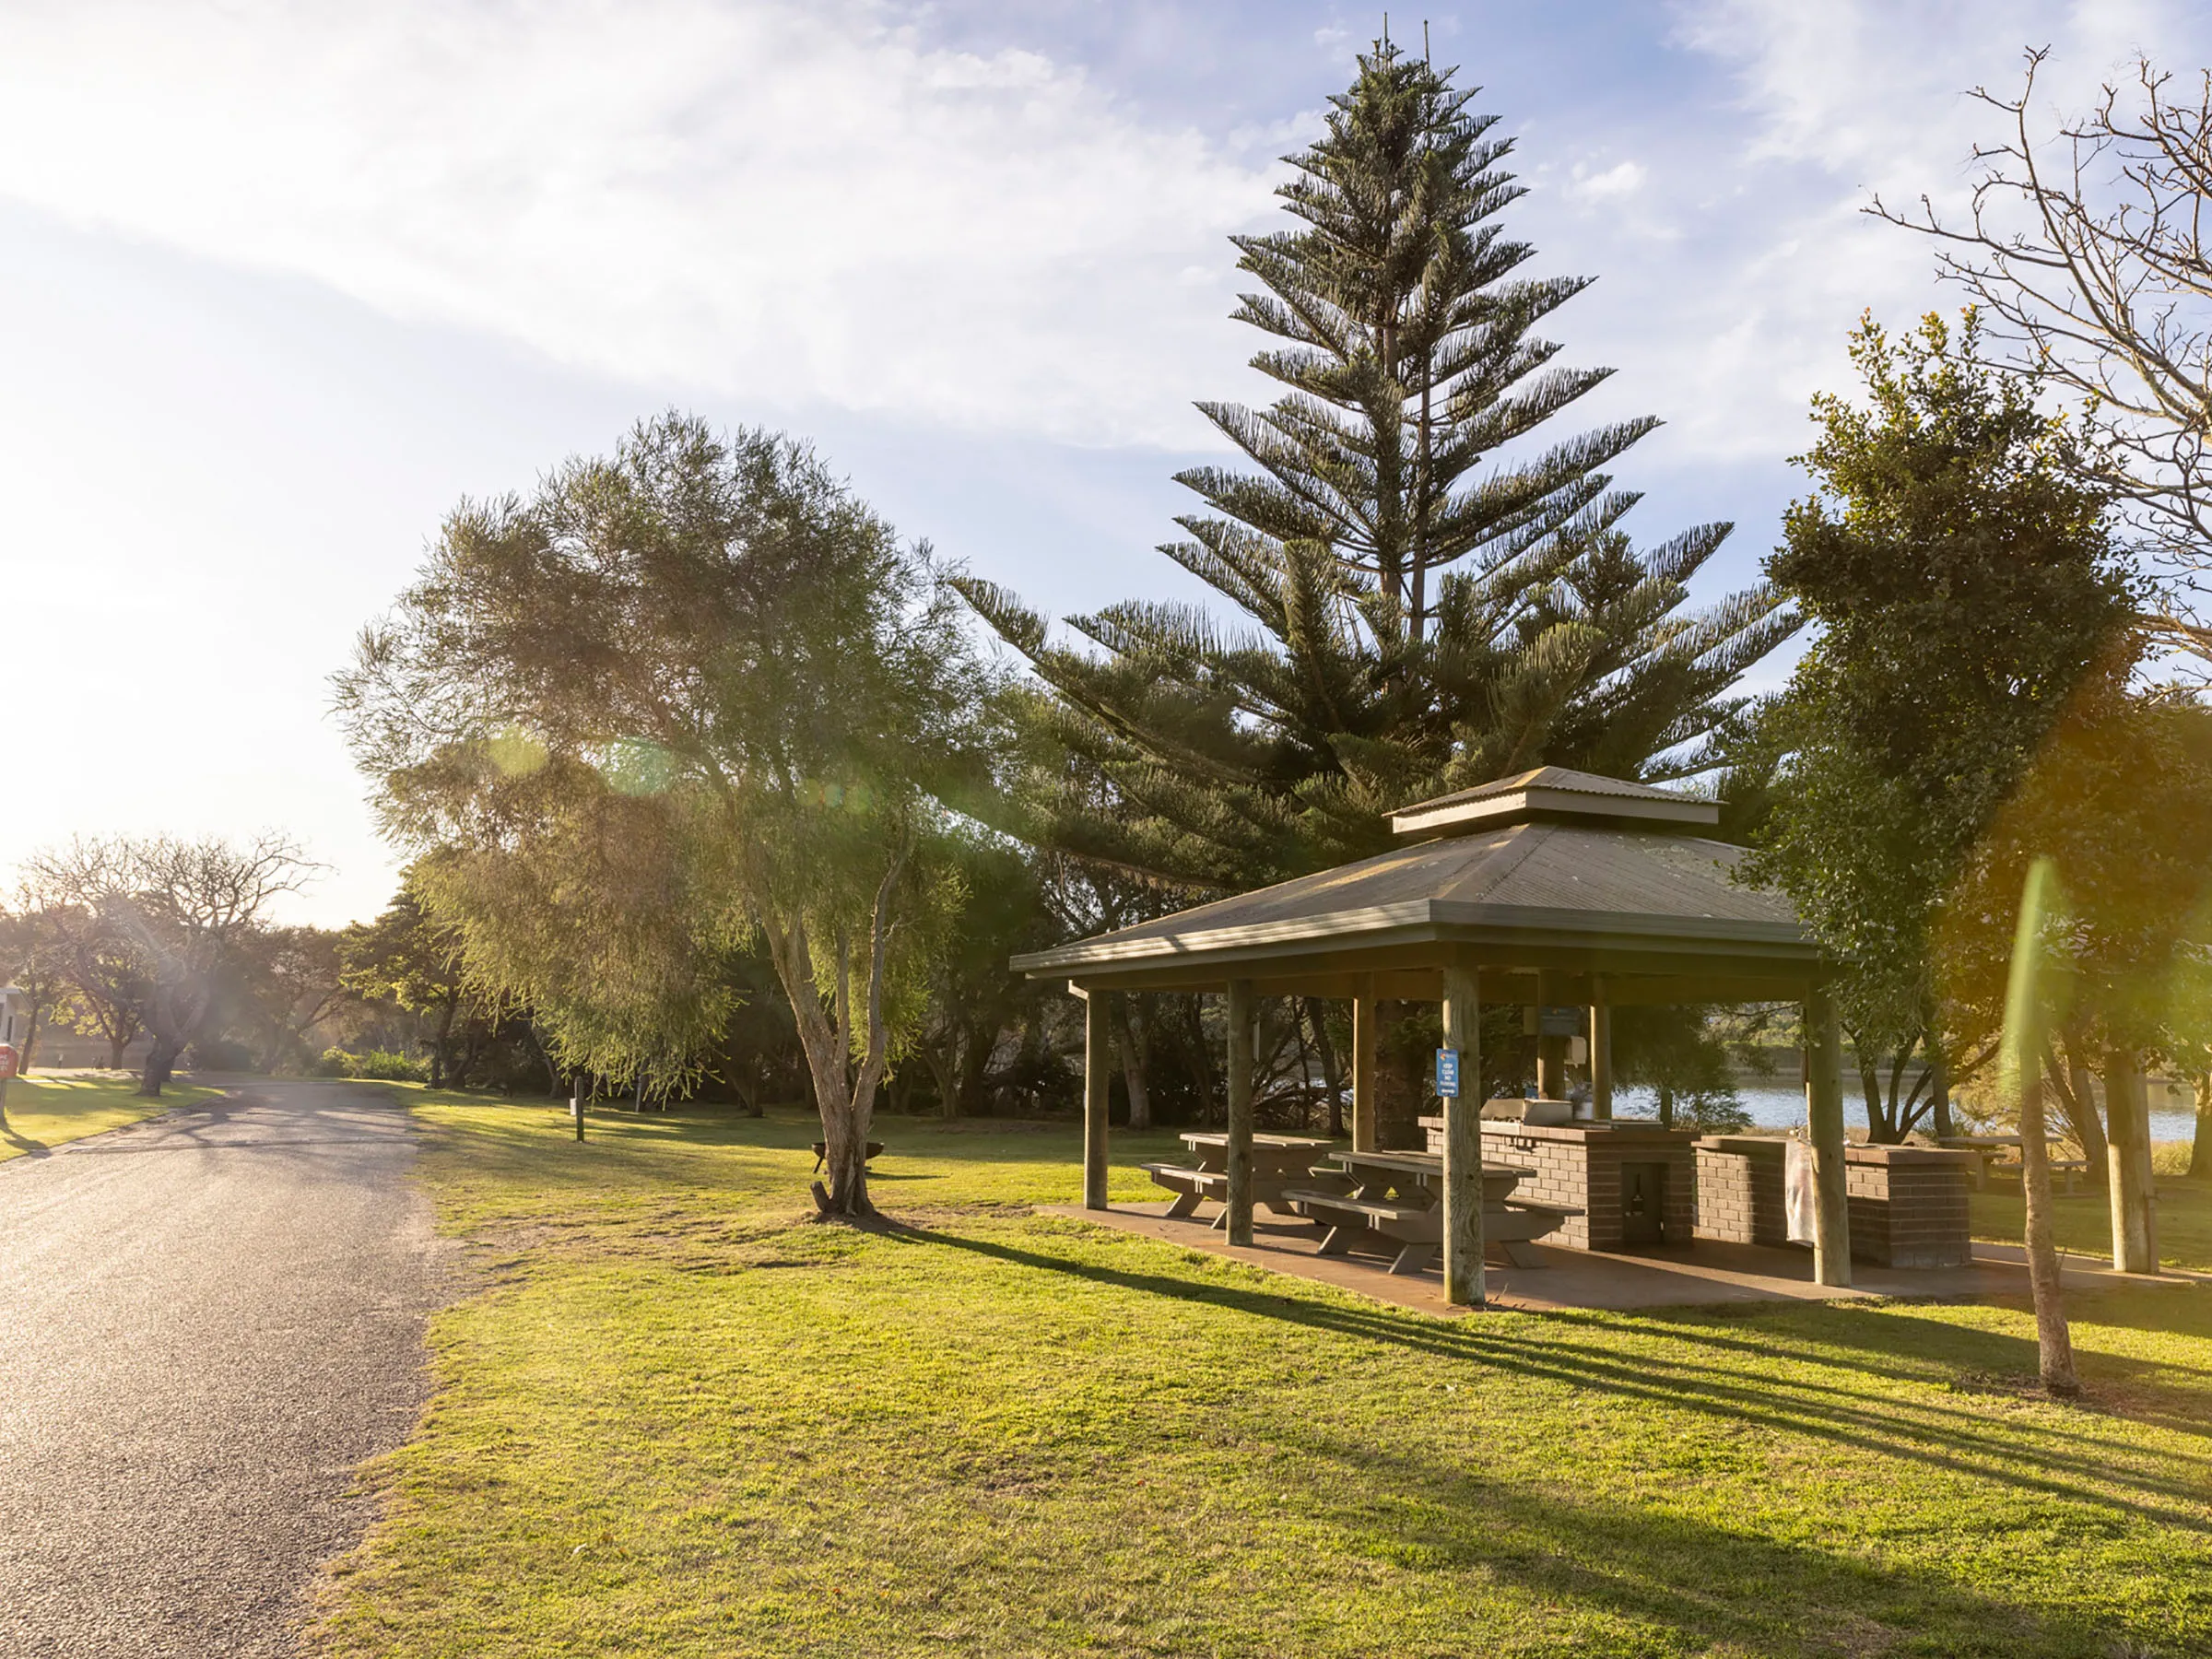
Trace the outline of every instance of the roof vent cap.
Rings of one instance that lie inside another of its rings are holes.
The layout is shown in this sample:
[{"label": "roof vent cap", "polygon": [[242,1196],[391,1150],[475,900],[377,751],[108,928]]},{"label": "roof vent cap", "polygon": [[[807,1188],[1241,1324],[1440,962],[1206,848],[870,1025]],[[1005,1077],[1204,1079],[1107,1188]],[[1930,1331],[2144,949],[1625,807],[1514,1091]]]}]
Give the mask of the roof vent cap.
[{"label": "roof vent cap", "polygon": [[1719,822],[1719,806],[1652,786],[1549,765],[1397,809],[1390,817],[1392,831],[1401,837],[1436,838],[1535,821],[1577,821],[1637,825],[1647,828],[1713,829]]}]

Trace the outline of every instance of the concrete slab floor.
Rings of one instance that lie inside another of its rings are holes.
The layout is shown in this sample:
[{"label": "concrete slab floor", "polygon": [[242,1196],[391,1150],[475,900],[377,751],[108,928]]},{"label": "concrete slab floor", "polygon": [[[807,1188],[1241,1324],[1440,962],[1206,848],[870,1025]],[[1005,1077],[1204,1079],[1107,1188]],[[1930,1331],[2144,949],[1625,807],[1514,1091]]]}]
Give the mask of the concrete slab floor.
[{"label": "concrete slab floor", "polygon": [[[1507,1310],[1637,1310],[1777,1300],[1889,1298],[1957,1300],[2027,1298],[2030,1283],[2019,1247],[1975,1244],[1972,1265],[1956,1269],[1888,1269],[1856,1262],[1852,1288],[1816,1286],[1810,1250],[1700,1241],[1627,1253],[1585,1252],[1535,1245],[1543,1265],[1530,1268],[1488,1263],[1486,1279],[1490,1307]],[[1090,1211],[1077,1206],[1041,1206],[1040,1213],[1082,1220],[1347,1289],[1390,1304],[1444,1317],[1467,1312],[1445,1303],[1438,1267],[1414,1277],[1390,1275],[1380,1256],[1320,1257],[1320,1229],[1303,1220],[1259,1214],[1252,1247],[1232,1247],[1212,1224],[1212,1209],[1196,1218],[1171,1219],[1164,1202]],[[2156,1277],[2118,1274],[2095,1260],[2070,1254],[2064,1259],[2064,1284],[2069,1290],[2162,1284],[2181,1290],[2212,1283],[2212,1276],[2170,1270]]]}]

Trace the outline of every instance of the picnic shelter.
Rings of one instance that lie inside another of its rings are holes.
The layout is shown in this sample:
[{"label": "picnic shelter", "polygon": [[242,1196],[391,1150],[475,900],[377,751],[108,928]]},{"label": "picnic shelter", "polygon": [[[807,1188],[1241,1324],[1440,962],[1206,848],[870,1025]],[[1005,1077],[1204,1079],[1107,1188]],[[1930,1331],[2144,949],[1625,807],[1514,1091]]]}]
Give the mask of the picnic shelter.
[{"label": "picnic shelter", "polygon": [[[1276,994],[1338,998],[1352,1004],[1352,1131],[1355,1148],[1374,1147],[1376,1005],[1382,999],[1436,1001],[1467,1088],[1441,1100],[1441,1247],[1446,1300],[1478,1307],[1486,1293],[1478,1009],[1482,1004],[1588,1007],[1594,1114],[1611,1116],[1610,1008],[1630,1005],[1799,1002],[1804,1014],[1808,1124],[1814,1176],[1816,1281],[1848,1286],[1851,1275],[1839,1028],[1829,969],[1785,897],[1734,879],[1743,850],[1712,838],[1718,807],[1670,790],[1547,766],[1397,810],[1389,820],[1400,845],[1390,852],[1011,960],[1031,978],[1065,978],[1085,1001],[1085,1207],[1105,1210],[1112,996],[1135,991],[1224,994],[1227,1007],[1226,1226],[1231,1244],[1251,1244],[1254,1197],[1253,1055],[1255,998]],[[1539,1046],[1538,1094],[1563,1093],[1564,1050]]]}]

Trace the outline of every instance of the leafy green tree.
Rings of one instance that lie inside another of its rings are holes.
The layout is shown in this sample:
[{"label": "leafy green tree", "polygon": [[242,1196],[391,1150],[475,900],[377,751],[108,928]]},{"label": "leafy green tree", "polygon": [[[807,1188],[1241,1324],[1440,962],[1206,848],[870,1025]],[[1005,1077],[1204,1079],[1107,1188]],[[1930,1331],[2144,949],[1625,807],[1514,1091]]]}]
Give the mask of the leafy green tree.
[{"label": "leafy green tree", "polygon": [[387,1001],[408,1013],[436,1021],[429,1049],[431,1085],[441,1086],[448,1080],[454,1024],[465,1003],[459,938],[454,930],[431,918],[410,868],[390,905],[372,922],[349,927],[339,945],[342,982],[355,995],[371,1001]]},{"label": "leafy green tree", "polygon": [[18,961],[40,960],[46,965],[45,1002],[50,1024],[108,1042],[110,1069],[121,1069],[125,1050],[143,1031],[138,1001],[139,965],[135,951],[85,894],[65,884],[60,870],[41,874],[35,861],[27,866],[18,889]]},{"label": "leafy green tree", "polygon": [[261,927],[241,938],[230,970],[232,1030],[251,1040],[261,1071],[272,1071],[292,1061],[304,1068],[314,1057],[308,1035],[327,1020],[352,994],[345,980],[341,951],[344,935],[334,930],[300,925]]},{"label": "leafy green tree", "polygon": [[[1841,988],[1845,1025],[1856,1048],[1873,1135],[1895,1141],[1934,1111],[1941,1128],[1948,1081],[1987,1062],[1994,1037],[1968,1047],[1945,1038],[1931,944],[1937,911],[2086,674],[2114,672],[2114,651],[2124,654],[2133,598],[2106,532],[2104,497],[2077,481],[2065,425],[2037,411],[2025,386],[1978,365],[1977,323],[1970,312],[1958,338],[1936,313],[1900,343],[1868,318],[1853,335],[1852,357],[1866,385],[1865,404],[1824,393],[1813,402],[1818,437],[1801,460],[1817,489],[1791,508],[1767,572],[1821,630],[1762,724],[1777,764],[1747,877],[1783,887],[1825,946],[1851,965]],[[1994,926],[2008,955],[2018,870]]]},{"label": "leafy green tree", "polygon": [[[594,889],[610,873],[650,890],[627,966],[673,965],[690,983],[699,965],[759,936],[789,998],[829,1146],[826,1212],[868,1212],[865,1148],[878,1086],[913,999],[893,980],[911,966],[913,926],[938,899],[917,851],[937,829],[944,796],[976,784],[983,755],[971,717],[985,680],[924,549],[909,549],[801,444],[761,431],[719,435],[699,420],[672,414],[638,427],[608,459],[571,461],[524,500],[465,504],[450,517],[425,569],[339,679],[340,711],[389,832],[425,857],[426,900],[439,920],[480,926],[488,971],[550,990],[566,1009],[576,980],[540,981],[549,963],[589,959],[583,930],[606,924],[617,891]],[[583,1042],[643,1041],[636,1010],[665,1006],[649,975]],[[590,853],[587,879],[565,883],[562,853]]]},{"label": "leafy green tree", "polygon": [[1179,477],[1206,503],[1162,552],[1207,584],[1241,620],[1226,625],[1202,606],[1136,600],[1070,620],[1089,648],[1053,641],[1043,618],[993,584],[967,580],[961,590],[1044,682],[1018,700],[1018,721],[1038,741],[1009,826],[1034,843],[1185,888],[1241,888],[1382,849],[1383,813],[1408,801],[1548,761],[1660,779],[1707,770],[1709,742],[1737,705],[1728,688],[1796,625],[1770,593],[1745,593],[1704,611],[1687,610],[1688,585],[1729,531],[1711,524],[1640,554],[1619,526],[1636,500],[1603,470],[1656,423],[1630,419],[1536,448],[1541,429],[1609,374],[1556,365],[1558,347],[1534,331],[1586,280],[1523,275],[1533,250],[1505,234],[1499,217],[1523,192],[1504,165],[1512,148],[1443,72],[1382,41],[1330,108],[1325,135],[1290,160],[1297,176],[1278,192],[1298,228],[1239,240],[1240,267],[1255,284],[1234,315],[1271,337],[1253,365],[1285,389],[1272,406],[1200,406],[1257,471],[1202,466]]},{"label": "leafy green tree", "polygon": [[[2212,1031],[2205,962],[2212,946],[2212,712],[2190,700],[2134,687],[2115,664],[2087,673],[2031,762],[1976,846],[1939,919],[1936,966],[1953,1022],[1967,1043],[1994,1041],[2004,1008],[2009,897],[2021,889],[2031,864],[2046,859],[2065,900],[2062,923],[2046,929],[2041,948],[2055,992],[2047,1018],[2075,1032],[2074,1055],[2103,1071],[2108,1100],[2159,1059],[2192,1076],[2204,1070]],[[2055,1046],[2045,1054],[2045,1071],[2055,1085],[2061,1069]],[[2084,1147],[2101,1163],[2105,1147]]]},{"label": "leafy green tree", "polygon": [[1669,1127],[1696,1127],[1710,1133],[1746,1129],[1751,1121],[1734,1082],[1734,1063],[1727,1044],[1714,1028],[1710,1008],[1695,1006],[1628,1006],[1616,1009],[1612,1018],[1617,1082],[1653,1088],[1659,1122]]},{"label": "leafy green tree", "polygon": [[521,1002],[562,1073],[628,1081],[640,1101],[690,1092],[717,1046],[735,1001],[735,987],[725,962],[733,943],[724,930],[700,927],[695,918],[720,910],[723,902],[699,886],[719,875],[691,843],[697,830],[682,791],[625,791],[591,765],[546,754],[518,763],[523,745],[511,736],[500,786],[477,801],[492,832],[429,851],[412,866],[416,886],[457,947],[465,995]]},{"label": "leafy green tree", "polygon": [[912,1033],[911,1052],[926,1071],[941,1114],[950,1118],[975,1112],[983,1102],[994,1053],[1006,1030],[1021,1025],[1035,1002],[1055,990],[1008,972],[1007,959],[1018,952],[1045,948],[1063,935],[1053,928],[1035,860],[1021,849],[966,829],[945,835],[936,850],[959,897],[930,937],[919,963],[925,1008]]},{"label": "leafy green tree", "polygon": [[28,1028],[17,1060],[18,1074],[29,1074],[34,1062],[39,1034],[65,1003],[70,992],[66,968],[68,959],[61,917],[44,908],[27,888],[19,896],[22,901],[16,911],[0,911],[0,975],[24,993],[29,1006]]}]

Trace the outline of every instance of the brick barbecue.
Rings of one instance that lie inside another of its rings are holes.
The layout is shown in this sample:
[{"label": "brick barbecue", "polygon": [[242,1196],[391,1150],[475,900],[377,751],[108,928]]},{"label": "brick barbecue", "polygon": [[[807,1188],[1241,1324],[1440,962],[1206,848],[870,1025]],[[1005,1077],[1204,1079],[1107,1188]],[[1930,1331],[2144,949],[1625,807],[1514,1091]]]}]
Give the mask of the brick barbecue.
[{"label": "brick barbecue", "polygon": [[[1583,1120],[1572,1124],[1539,1125],[1493,1120],[1482,1124],[1484,1159],[1518,1165],[1536,1171],[1515,1190],[1515,1197],[1582,1211],[1539,1241],[1553,1246],[1605,1252],[1656,1244],[1687,1244],[1692,1240],[1697,1213],[1696,1135],[1634,1120]],[[1441,1151],[1442,1118],[1420,1118],[1430,1151]],[[1639,1211],[1647,1212],[1645,1226],[1638,1227]],[[1637,1195],[1648,1202],[1631,1205]]]},{"label": "brick barbecue", "polygon": [[[1968,1195],[1976,1158],[1972,1153],[1922,1147],[1853,1144],[1844,1151],[1853,1259],[1889,1267],[1947,1267],[1964,1265],[1971,1260]],[[1779,1136],[1746,1135],[1708,1136],[1695,1142],[1696,1237],[1771,1246],[1787,1244],[1784,1192],[1785,1141]]]}]

